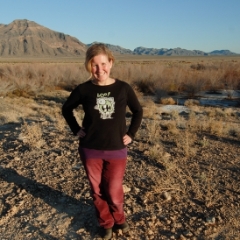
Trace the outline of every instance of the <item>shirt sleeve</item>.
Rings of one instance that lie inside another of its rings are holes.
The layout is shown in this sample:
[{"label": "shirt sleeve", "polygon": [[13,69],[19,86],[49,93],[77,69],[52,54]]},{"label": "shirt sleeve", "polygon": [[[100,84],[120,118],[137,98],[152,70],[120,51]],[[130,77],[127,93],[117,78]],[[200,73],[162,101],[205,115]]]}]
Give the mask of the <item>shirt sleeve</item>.
[{"label": "shirt sleeve", "polygon": [[141,124],[142,119],[143,115],[143,111],[141,106],[134,91],[130,85],[129,86],[129,87],[127,95],[127,104],[132,113],[132,117],[131,121],[127,134],[128,135],[133,139],[134,139],[135,135]]},{"label": "shirt sleeve", "polygon": [[81,128],[76,120],[76,119],[73,113],[73,110],[79,106],[82,102],[79,86],[73,90],[65,103],[63,104],[62,109],[62,114],[74,135],[77,135],[78,132]]}]

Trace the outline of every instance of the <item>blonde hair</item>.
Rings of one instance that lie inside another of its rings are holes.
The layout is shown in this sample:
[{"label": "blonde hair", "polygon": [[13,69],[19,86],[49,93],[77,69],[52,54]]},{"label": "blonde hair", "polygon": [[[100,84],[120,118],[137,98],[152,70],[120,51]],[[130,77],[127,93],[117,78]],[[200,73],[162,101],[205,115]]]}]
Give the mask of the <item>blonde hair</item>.
[{"label": "blonde hair", "polygon": [[91,73],[91,63],[93,58],[98,55],[102,54],[107,56],[110,63],[111,60],[113,64],[115,60],[113,54],[110,50],[110,49],[106,47],[107,46],[102,43],[97,43],[95,44],[94,44],[87,49],[85,61],[85,67],[88,72]]}]

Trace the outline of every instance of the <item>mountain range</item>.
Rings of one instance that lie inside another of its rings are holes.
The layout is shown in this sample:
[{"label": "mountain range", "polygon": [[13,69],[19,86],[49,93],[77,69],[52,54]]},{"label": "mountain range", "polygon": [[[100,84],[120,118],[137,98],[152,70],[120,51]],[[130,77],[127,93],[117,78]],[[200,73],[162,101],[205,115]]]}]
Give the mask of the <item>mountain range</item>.
[{"label": "mountain range", "polygon": [[60,32],[53,31],[36,23],[32,21],[24,20],[16,20],[11,23],[7,25],[1,24],[0,27],[0,56],[5,57],[13,56],[16,57],[33,57],[62,56],[66,57],[83,55],[86,51],[86,45],[79,41],[78,39]]},{"label": "mountain range", "polygon": [[[76,57],[84,55],[88,47],[95,43],[85,44],[76,38],[63,33],[54,31],[27,19],[15,20],[9,24],[0,24],[0,57]],[[180,48],[170,48],[172,49],[163,48],[159,49],[153,48],[138,47],[133,50],[127,49],[120,46],[105,43],[115,54],[136,55],[152,55],[175,56],[191,56],[228,55],[237,55],[229,50],[215,50],[208,53],[198,50],[188,50]]]}]

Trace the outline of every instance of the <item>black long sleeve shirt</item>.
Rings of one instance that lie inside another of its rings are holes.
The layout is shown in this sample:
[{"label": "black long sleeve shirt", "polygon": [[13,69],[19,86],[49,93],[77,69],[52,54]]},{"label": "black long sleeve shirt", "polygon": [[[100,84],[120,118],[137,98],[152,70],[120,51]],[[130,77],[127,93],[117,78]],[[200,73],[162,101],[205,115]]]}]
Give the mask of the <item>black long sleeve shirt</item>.
[{"label": "black long sleeve shirt", "polygon": [[[62,107],[62,113],[75,136],[81,128],[73,115],[73,110],[80,105],[82,104],[85,115],[82,124],[86,133],[86,136],[80,139],[80,146],[86,148],[104,150],[116,150],[124,148],[123,137],[126,133],[133,139],[141,123],[143,112],[139,102],[133,90],[130,85],[123,81],[117,79],[113,84],[104,86],[94,85],[90,80],[81,84],[73,90],[69,97]],[[132,113],[132,117],[130,125],[128,129],[126,127],[126,121],[125,117],[126,113],[126,106],[128,106]]]}]

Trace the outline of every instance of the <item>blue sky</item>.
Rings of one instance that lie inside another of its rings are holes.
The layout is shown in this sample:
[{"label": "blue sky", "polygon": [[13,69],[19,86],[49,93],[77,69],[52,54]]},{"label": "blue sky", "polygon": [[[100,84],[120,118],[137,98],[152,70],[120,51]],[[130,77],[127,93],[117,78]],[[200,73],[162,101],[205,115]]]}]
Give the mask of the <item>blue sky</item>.
[{"label": "blue sky", "polygon": [[140,46],[152,48],[174,48],[178,47],[191,50],[201,50],[207,52],[218,50],[226,49],[240,54],[240,0],[131,0],[54,0],[0,0],[0,23],[4,24],[8,24],[17,19],[27,19],[35,22],[52,30],[65,33],[75,37],[85,44],[97,41],[121,46],[132,50]]}]

